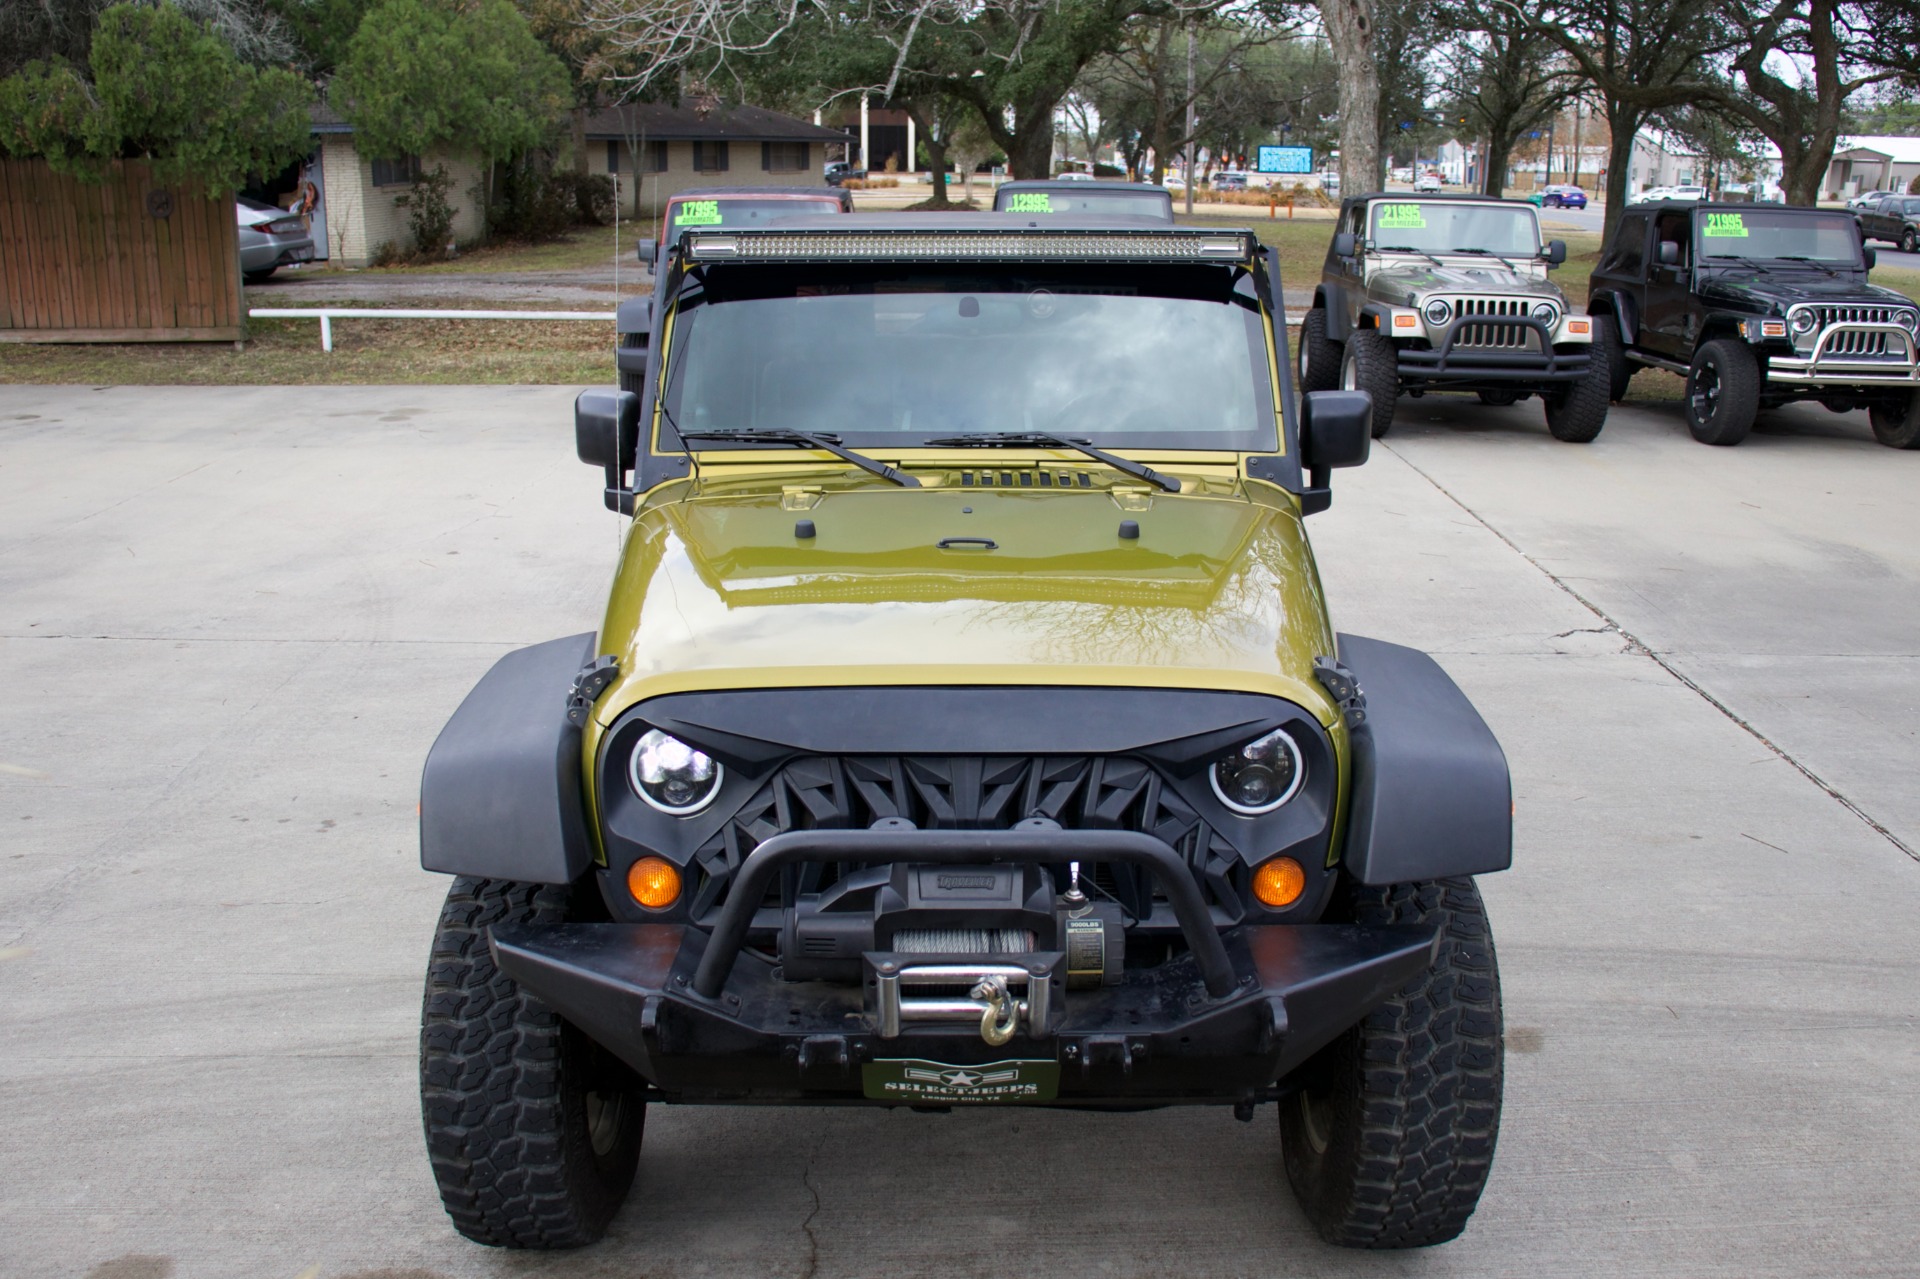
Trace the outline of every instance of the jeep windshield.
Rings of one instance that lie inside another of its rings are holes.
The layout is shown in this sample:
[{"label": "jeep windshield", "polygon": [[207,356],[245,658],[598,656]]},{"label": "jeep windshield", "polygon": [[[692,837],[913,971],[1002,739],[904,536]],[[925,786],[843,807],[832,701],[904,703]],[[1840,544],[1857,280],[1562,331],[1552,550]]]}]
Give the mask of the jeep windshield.
[{"label": "jeep windshield", "polygon": [[1434,254],[1475,251],[1510,257],[1534,258],[1541,250],[1536,217],[1531,207],[1451,201],[1378,201],[1370,210],[1369,247],[1377,252],[1408,251]]},{"label": "jeep windshield", "polygon": [[1860,270],[1859,237],[1853,217],[1846,213],[1819,214],[1744,210],[1706,210],[1695,214],[1701,257],[1709,262],[1716,259],[1822,264]]},{"label": "jeep windshield", "polygon": [[773,219],[801,215],[838,215],[844,211],[838,199],[825,196],[771,196],[755,198],[727,197],[675,200],[671,202],[663,219],[663,240],[671,240],[687,229],[730,230],[764,226]]},{"label": "jeep windshield", "polygon": [[[987,432],[1043,432],[1115,447],[1260,451],[1278,447],[1266,326],[1245,268],[1225,265],[1088,265],[1020,261],[947,267],[892,264],[702,266],[679,301],[668,339],[664,406],[670,425],[686,431],[796,430],[830,434],[854,448],[911,447],[940,438]],[[752,442],[708,439],[701,449],[752,446]]]},{"label": "jeep windshield", "polygon": [[1111,215],[1149,217],[1166,222],[1172,222],[1171,197],[1163,191],[1119,190],[1091,188],[1084,191],[1008,191],[1003,188],[996,193],[995,211],[1018,213],[1056,215],[1063,214],[1107,216]]}]

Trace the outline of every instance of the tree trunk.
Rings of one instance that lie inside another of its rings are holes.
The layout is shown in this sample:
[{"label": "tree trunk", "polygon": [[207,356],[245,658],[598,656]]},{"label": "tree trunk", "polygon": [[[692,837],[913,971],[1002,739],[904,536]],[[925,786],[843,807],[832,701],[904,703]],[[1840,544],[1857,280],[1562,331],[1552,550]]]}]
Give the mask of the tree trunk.
[{"label": "tree trunk", "polygon": [[1610,149],[1606,188],[1606,207],[1602,243],[1609,242],[1628,200],[1633,141],[1643,117],[1642,109],[1609,98],[1605,99],[1605,109],[1608,120]]},{"label": "tree trunk", "polygon": [[1036,103],[1025,114],[1017,114],[1010,136],[1010,144],[1006,148],[1011,178],[1020,179],[1044,179],[1051,178],[1054,140],[1053,103],[1047,103],[1043,108]]},{"label": "tree trunk", "polygon": [[932,193],[926,205],[939,210],[950,207],[946,169],[947,144],[944,135],[938,136],[928,113],[922,110],[916,102],[908,101],[902,104],[915,123],[921,145],[925,147],[929,158]]},{"label": "tree trunk", "polygon": [[1513,130],[1499,131],[1490,130],[1483,152],[1482,192],[1487,195],[1498,197],[1504,194],[1505,178],[1513,147],[1517,140],[1518,132]]},{"label": "tree trunk", "polygon": [[1317,0],[1339,77],[1339,103],[1341,156],[1340,173],[1342,196],[1351,196],[1376,189],[1379,184],[1378,110],[1379,80],[1374,54],[1373,0]]}]

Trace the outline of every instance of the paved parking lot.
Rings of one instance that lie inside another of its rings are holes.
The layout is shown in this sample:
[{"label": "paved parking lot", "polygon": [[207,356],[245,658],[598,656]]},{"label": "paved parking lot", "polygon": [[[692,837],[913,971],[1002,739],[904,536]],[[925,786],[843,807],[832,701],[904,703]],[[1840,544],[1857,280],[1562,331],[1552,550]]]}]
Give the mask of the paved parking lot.
[{"label": "paved parking lot", "polygon": [[1913,1275],[1920,1246],[1920,792],[1920,558],[1913,507],[1920,457],[1875,446],[1860,415],[1781,412],[1733,451],[1694,445],[1671,406],[1617,411],[1598,444],[1578,449],[1547,438],[1537,408],[1403,400],[1396,429],[1311,526],[1342,627],[1430,648],[1476,699],[1509,751],[1519,800],[1516,868],[1485,882],[1505,972],[1510,1051],[1507,1111],[1492,1186],[1461,1241],[1421,1255],[1349,1255],[1319,1245],[1286,1194],[1271,1110],[1244,1125],[1217,1111],[1108,1116],[1006,1111],[940,1117],[859,1111],[655,1110],[636,1194],[606,1243],[573,1257],[512,1257],[464,1244],[438,1210],[421,1145],[413,1079],[419,984],[443,880],[418,872],[412,839],[417,771],[436,730],[476,677],[506,648],[593,627],[620,527],[598,504],[599,477],[573,461],[566,388],[117,389],[0,387],[0,1275],[24,1279],[427,1279],[432,1276],[953,1275]]}]

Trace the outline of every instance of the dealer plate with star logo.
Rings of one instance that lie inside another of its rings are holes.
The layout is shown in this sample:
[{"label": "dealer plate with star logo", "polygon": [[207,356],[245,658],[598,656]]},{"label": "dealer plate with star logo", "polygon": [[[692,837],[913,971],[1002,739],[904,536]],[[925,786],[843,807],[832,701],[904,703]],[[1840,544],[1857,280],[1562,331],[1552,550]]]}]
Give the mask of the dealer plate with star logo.
[{"label": "dealer plate with star logo", "polygon": [[865,1097],[876,1100],[889,1100],[917,1104],[992,1104],[1051,1101],[1058,1095],[1059,1062],[1049,1059],[1015,1059],[981,1064],[957,1065],[921,1059],[880,1059],[862,1065]]}]

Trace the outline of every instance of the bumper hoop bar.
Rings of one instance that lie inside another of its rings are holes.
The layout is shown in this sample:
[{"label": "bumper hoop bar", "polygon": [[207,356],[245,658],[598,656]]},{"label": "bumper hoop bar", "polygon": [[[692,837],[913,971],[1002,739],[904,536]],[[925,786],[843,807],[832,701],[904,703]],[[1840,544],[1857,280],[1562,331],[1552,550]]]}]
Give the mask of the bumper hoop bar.
[{"label": "bumper hoop bar", "polygon": [[693,978],[693,992],[709,1000],[720,997],[772,876],[782,867],[792,862],[818,862],[963,864],[982,861],[1018,863],[1119,862],[1145,867],[1167,896],[1211,996],[1222,999],[1236,989],[1237,977],[1189,866],[1170,845],[1145,833],[1118,830],[1065,830],[1048,820],[1030,818],[1005,831],[920,830],[905,826],[862,830],[816,830],[784,832],[764,841],[745,859],[735,877]]}]

